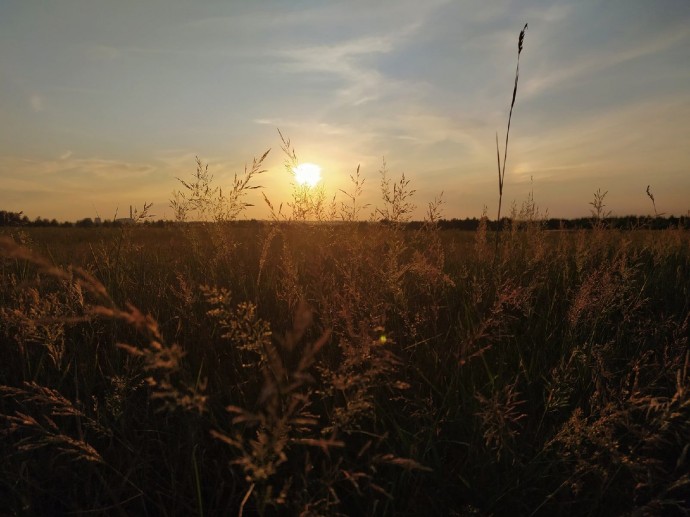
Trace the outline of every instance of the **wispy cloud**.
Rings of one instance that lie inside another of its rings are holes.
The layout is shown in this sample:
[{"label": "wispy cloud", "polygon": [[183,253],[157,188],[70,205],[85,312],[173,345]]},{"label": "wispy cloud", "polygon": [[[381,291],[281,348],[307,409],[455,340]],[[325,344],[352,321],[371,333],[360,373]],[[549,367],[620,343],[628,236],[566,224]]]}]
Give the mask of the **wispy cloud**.
[{"label": "wispy cloud", "polygon": [[279,52],[278,56],[282,62],[281,69],[296,74],[307,74],[314,73],[322,73],[333,74],[342,85],[335,92],[337,100],[355,106],[378,99],[383,95],[396,87],[396,82],[386,77],[370,64],[366,64],[366,59],[373,55],[389,53],[402,41],[410,37],[419,27],[418,22],[400,28],[385,35],[367,36],[330,44],[291,48]]},{"label": "wispy cloud", "polygon": [[7,172],[6,177],[11,178],[30,178],[38,185],[46,182],[50,182],[55,185],[63,185],[78,189],[85,188],[90,188],[94,185],[103,185],[102,181],[108,181],[110,185],[138,181],[146,182],[154,177],[159,172],[159,168],[152,164],[131,162],[98,158],[75,158],[69,151],[54,159],[46,159],[9,156],[0,156],[0,167]]},{"label": "wispy cloud", "polygon": [[524,78],[524,94],[529,97],[538,95],[546,90],[555,88],[565,83],[573,82],[578,79],[596,74],[620,64],[657,54],[679,45],[690,45],[690,25],[682,24],[658,34],[649,34],[641,36],[633,41],[627,41],[623,47],[612,42],[605,47],[593,48],[584,52],[576,60],[565,62],[560,61],[556,56],[552,56],[548,63],[531,76]]},{"label": "wispy cloud", "polygon": [[508,167],[515,175],[527,178],[533,174],[536,181],[569,182],[577,180],[585,184],[604,177],[609,181],[647,181],[643,178],[670,176],[686,170],[690,156],[686,149],[677,145],[677,137],[690,117],[690,94],[679,94],[671,96],[651,99],[645,102],[611,107],[565,123],[557,132],[544,132],[534,135],[516,135],[511,144],[514,157]]},{"label": "wispy cloud", "polygon": [[3,172],[3,188],[0,192],[0,204],[7,204],[11,209],[28,211],[33,215],[53,216],[59,212],[61,218],[76,219],[92,215],[94,202],[105,213],[114,209],[119,204],[153,202],[161,216],[167,206],[168,194],[172,189],[174,178],[162,164],[134,162],[96,158],[75,158],[70,151],[54,159],[44,159],[13,156],[0,156],[0,168]]}]

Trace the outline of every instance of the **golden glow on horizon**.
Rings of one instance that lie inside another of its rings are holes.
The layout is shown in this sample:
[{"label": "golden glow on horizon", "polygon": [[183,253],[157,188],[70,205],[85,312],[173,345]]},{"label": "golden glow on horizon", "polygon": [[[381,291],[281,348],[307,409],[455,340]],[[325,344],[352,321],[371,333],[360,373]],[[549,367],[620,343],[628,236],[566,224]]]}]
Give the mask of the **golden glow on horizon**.
[{"label": "golden glow on horizon", "polygon": [[295,180],[299,185],[305,185],[311,188],[315,187],[321,179],[321,167],[312,163],[303,163],[292,169],[294,170]]}]

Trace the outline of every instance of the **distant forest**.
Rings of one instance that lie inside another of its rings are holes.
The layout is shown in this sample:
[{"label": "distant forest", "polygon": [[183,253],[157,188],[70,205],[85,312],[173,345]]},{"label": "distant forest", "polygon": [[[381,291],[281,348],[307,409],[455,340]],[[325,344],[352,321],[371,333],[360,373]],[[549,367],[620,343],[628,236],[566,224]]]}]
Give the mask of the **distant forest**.
[{"label": "distant forest", "polygon": [[[609,217],[599,220],[594,217],[585,217],[573,219],[550,218],[536,221],[546,229],[553,230],[568,230],[592,228],[596,224],[604,223],[606,227],[625,230],[642,229],[654,229],[681,228],[690,229],[690,217],[636,216],[630,215],[618,217]],[[38,217],[34,220],[29,219],[23,212],[15,212],[0,210],[0,227],[116,227],[132,223],[106,220],[101,221],[90,218],[81,219],[75,222],[59,222],[55,219],[50,219]],[[475,231],[479,226],[482,219],[474,218],[454,219],[442,219],[436,222],[441,229]],[[179,224],[194,224],[192,223],[177,223],[172,221],[144,219],[140,224],[160,227]],[[512,218],[503,217],[499,226],[496,221],[487,221],[487,228],[492,230],[512,224]],[[236,220],[230,224],[246,226],[266,224],[263,220]],[[420,221],[412,221],[404,224],[411,229],[419,228],[426,223]],[[388,224],[386,219],[377,224]],[[358,224],[366,225],[371,223],[363,221]]]}]

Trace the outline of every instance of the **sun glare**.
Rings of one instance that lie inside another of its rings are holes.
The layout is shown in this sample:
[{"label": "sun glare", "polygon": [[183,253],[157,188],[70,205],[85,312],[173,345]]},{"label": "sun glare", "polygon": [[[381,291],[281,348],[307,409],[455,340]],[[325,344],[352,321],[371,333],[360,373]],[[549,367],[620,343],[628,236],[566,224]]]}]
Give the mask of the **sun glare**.
[{"label": "sun glare", "polygon": [[315,164],[309,163],[303,163],[292,169],[294,170],[295,180],[299,185],[305,185],[309,187],[315,187],[321,179],[321,167]]}]

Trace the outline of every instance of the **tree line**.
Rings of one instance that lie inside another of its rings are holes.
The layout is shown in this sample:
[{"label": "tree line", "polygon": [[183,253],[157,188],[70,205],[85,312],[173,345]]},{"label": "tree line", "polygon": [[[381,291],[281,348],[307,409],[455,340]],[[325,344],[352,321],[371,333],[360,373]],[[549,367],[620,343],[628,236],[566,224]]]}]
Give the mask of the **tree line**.
[{"label": "tree line", "polygon": [[[638,216],[630,215],[619,217],[609,217],[601,219],[587,217],[568,219],[554,218],[532,221],[549,230],[574,230],[591,228],[595,225],[603,225],[608,228],[627,230],[644,228],[649,229],[683,228],[690,229],[690,217],[663,216]],[[71,222],[67,221],[59,222],[55,219],[50,219],[39,217],[32,220],[21,212],[16,212],[0,210],[0,227],[117,227],[127,223],[107,220],[103,221],[86,218]],[[481,223],[485,221],[488,231],[508,227],[515,223],[524,223],[524,221],[514,220],[505,216],[500,223],[484,219],[473,218],[457,219],[441,219],[437,222],[439,229],[474,231],[478,229]],[[162,226],[185,223],[176,223],[164,220],[152,221],[147,219],[143,221],[144,225]],[[417,229],[426,223],[420,221],[412,221],[404,224],[410,229]],[[236,222],[242,225],[262,225],[262,221],[253,219]],[[383,219],[382,224],[394,224]],[[365,221],[359,224],[370,224]]]}]

